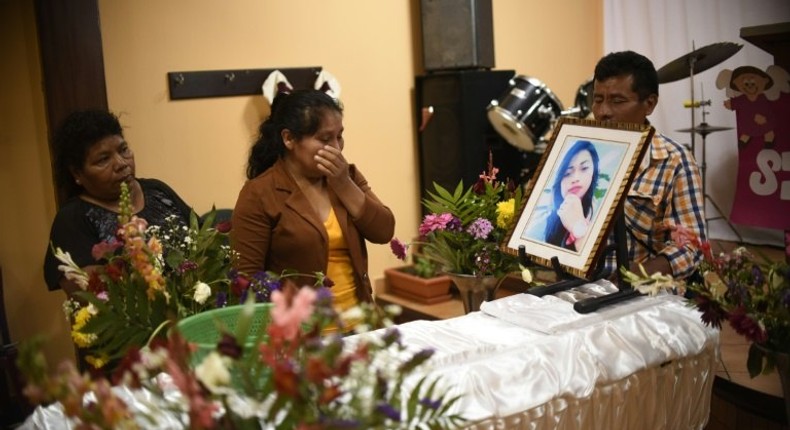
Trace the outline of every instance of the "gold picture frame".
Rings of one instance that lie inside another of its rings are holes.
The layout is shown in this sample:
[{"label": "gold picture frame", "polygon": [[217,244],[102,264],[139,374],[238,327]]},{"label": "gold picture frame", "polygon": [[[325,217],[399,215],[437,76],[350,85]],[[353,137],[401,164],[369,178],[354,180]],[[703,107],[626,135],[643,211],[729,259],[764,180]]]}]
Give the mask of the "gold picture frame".
[{"label": "gold picture frame", "polygon": [[[552,258],[556,256],[562,269],[577,277],[590,279],[606,246],[606,240],[614,225],[615,217],[622,209],[624,199],[637,172],[637,163],[641,162],[655,131],[653,126],[623,123],[614,123],[567,117],[562,117],[553,130],[552,136],[532,178],[527,185],[518,218],[503,246],[506,252],[517,255],[520,246],[524,246],[528,258],[541,266],[552,267]],[[562,223],[567,221],[568,206],[563,206],[560,200],[576,205],[576,214],[584,213],[584,219],[567,229]],[[586,177],[589,182],[585,189],[585,179],[579,181],[574,172]],[[567,198],[568,194],[584,194],[576,199]],[[579,235],[578,240],[573,234],[572,229]]]}]

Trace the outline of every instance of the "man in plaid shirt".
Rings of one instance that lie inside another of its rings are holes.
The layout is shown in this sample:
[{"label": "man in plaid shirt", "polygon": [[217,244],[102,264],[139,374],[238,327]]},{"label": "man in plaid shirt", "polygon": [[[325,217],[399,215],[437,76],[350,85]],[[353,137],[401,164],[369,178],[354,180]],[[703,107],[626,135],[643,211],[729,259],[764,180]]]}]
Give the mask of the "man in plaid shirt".
[{"label": "man in plaid shirt", "polygon": [[[692,246],[678,247],[671,241],[668,226],[681,225],[697,234],[701,241],[706,241],[706,232],[701,177],[692,153],[685,147],[656,132],[639,167],[624,204],[624,213],[630,271],[637,271],[640,263],[649,274],[660,272],[682,279],[693,274],[702,257],[700,250]],[[649,59],[632,51],[610,53],[599,61],[595,68],[592,112],[596,120],[645,124],[658,102],[658,79],[656,70]],[[607,260],[607,268],[614,269],[616,262],[611,254]]]}]

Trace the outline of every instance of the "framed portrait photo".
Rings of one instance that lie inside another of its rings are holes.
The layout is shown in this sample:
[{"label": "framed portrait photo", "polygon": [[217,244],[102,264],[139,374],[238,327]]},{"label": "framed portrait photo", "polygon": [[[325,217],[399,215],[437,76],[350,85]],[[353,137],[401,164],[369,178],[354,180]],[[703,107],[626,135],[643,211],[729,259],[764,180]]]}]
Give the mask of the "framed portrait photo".
[{"label": "framed portrait photo", "polygon": [[518,219],[505,244],[505,251],[517,255],[520,246],[524,246],[527,256],[536,263],[551,268],[551,259],[556,256],[562,268],[567,272],[581,278],[589,279],[596,267],[596,262],[605,249],[608,233],[612,230],[616,216],[622,209],[623,202],[654,132],[653,126],[609,122],[563,117],[554,128],[550,141],[533,177],[526,187],[525,197]]}]

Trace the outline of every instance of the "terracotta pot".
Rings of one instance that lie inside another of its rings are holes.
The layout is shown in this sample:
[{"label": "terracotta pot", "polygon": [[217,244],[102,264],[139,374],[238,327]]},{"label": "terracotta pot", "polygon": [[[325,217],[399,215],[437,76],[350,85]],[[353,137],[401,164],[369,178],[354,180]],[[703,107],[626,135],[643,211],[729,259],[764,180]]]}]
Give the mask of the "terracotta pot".
[{"label": "terracotta pot", "polygon": [[464,305],[465,313],[479,311],[481,305],[483,301],[491,301],[495,299],[496,291],[505,277],[499,278],[492,276],[485,276],[479,277],[474,275],[462,274],[448,274],[458,289],[460,293]]},{"label": "terracotta pot", "polygon": [[445,275],[428,278],[424,278],[414,275],[413,266],[405,266],[401,267],[385,269],[385,279],[388,289],[391,293],[418,303],[427,304],[432,304],[447,301],[451,299],[450,288],[452,284],[450,277]]}]

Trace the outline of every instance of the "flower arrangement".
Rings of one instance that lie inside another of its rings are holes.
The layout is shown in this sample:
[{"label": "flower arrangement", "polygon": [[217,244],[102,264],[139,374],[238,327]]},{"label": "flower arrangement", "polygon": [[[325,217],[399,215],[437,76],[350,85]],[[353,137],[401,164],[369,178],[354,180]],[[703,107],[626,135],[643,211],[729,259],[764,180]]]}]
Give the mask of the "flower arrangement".
[{"label": "flower arrangement", "polygon": [[687,281],[676,281],[670,276],[659,274],[647,275],[643,269],[641,275],[622,269],[626,279],[637,289],[644,293],[654,295],[661,291],[676,289],[690,297],[690,304],[702,312],[701,319],[707,325],[719,328],[726,320],[736,332],[752,342],[746,367],[752,377],[773,369],[773,360],[764,350],[790,353],[790,265],[784,262],[770,264],[760,263],[746,248],[740,247],[729,253],[712,254],[710,243],[701,241],[693,232],[681,226],[666,226],[671,232],[672,240],[680,246],[692,245],[703,252],[703,260],[699,267],[699,278]]},{"label": "flower arrangement", "polygon": [[[146,220],[132,215],[128,188],[122,183],[118,233],[114,241],[97,243],[92,250],[95,260],[106,262],[94,270],[86,271],[75,264],[68,253],[58,248],[53,251],[61,263],[60,268],[64,275],[82,288],[64,303],[64,310],[72,325],[72,339],[82,351],[86,362],[95,368],[100,368],[121,358],[130,346],[144,346],[176,320],[213,308],[243,303],[248,295],[254,295],[258,302],[269,301],[270,292],[277,288],[282,277],[290,274],[257,273],[250,276],[236,272],[231,268],[236,256],[229,246],[227,236],[231,226],[227,223],[214,224],[214,210],[200,223],[194,211],[187,226],[180,225],[175,219],[168,219],[164,226],[148,226]],[[317,278],[320,284],[325,280],[322,276]]]},{"label": "flower arrangement", "polygon": [[[494,276],[500,278],[509,273],[519,270],[518,258],[504,251],[500,247],[515,220],[515,209],[521,206],[521,189],[512,184],[495,180],[498,170],[489,162],[488,169],[480,175],[477,183],[465,189],[462,180],[452,192],[434,183],[434,192],[428,191],[429,198],[423,200],[423,206],[431,212],[424,217],[419,229],[420,255],[438,266],[442,272],[480,276]],[[405,259],[409,246],[395,238],[391,243],[392,252],[400,259]]]},{"label": "flower arrangement", "polygon": [[[48,374],[43,356],[33,344],[21,348],[20,365],[30,383],[24,392],[36,403],[58,401],[77,428],[160,428],[178,423],[184,428],[366,429],[456,428],[466,422],[460,415],[447,413],[459,398],[445,395],[438,381],[422,375],[421,367],[432,356],[433,350],[408,351],[401,341],[398,330],[390,325],[390,319],[399,309],[381,310],[365,305],[338,316],[332,308],[332,297],[327,288],[302,287],[290,300],[279,290],[272,292],[271,321],[264,336],[250,346],[247,330],[253,306],[252,297],[243,305],[235,333],[224,332],[215,350],[206,355],[197,366],[190,366],[192,349],[176,329],[167,338],[146,348],[132,350],[123,361],[121,382],[134,394],[121,397],[125,390],[114,387],[104,378],[91,379],[65,364],[54,377]],[[341,325],[345,320],[358,318],[365,322],[357,327],[387,327],[375,332],[345,338],[339,335],[322,337],[321,330],[329,324]]]}]

